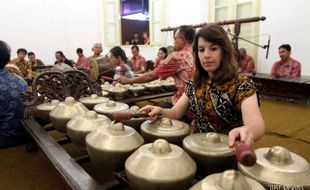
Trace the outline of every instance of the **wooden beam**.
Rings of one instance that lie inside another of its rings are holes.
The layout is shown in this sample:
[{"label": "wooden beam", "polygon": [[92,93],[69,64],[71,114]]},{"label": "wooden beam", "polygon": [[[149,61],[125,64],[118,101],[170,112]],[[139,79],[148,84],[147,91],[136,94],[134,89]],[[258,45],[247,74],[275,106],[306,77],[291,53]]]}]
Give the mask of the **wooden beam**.
[{"label": "wooden beam", "polygon": [[[255,17],[239,19],[227,20],[222,21],[214,22],[207,23],[207,22],[199,24],[196,24],[190,25],[194,28],[199,28],[207,25],[214,24],[221,25],[238,24],[247,23],[254,22],[263,21],[267,18],[263,16],[264,17]],[[172,27],[162,28],[161,30],[162,32],[175,30],[179,28],[181,26],[176,26],[178,27]]]},{"label": "wooden beam", "polygon": [[98,183],[87,173],[85,171],[53,138],[49,136],[47,132],[33,119],[26,119],[22,121],[22,122],[30,135],[35,141],[41,149],[58,173],[61,177],[65,183],[70,189],[79,190],[87,190],[106,189],[103,187],[98,185]]}]

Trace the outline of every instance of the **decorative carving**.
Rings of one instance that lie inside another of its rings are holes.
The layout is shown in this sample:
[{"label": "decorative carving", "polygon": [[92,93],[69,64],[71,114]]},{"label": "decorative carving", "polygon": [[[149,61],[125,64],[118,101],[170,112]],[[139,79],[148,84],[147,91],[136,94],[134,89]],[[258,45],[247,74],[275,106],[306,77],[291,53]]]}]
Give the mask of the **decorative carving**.
[{"label": "decorative carving", "polygon": [[92,93],[92,85],[89,79],[87,74],[81,71],[73,70],[69,71],[64,72],[65,77],[66,81],[66,84],[70,94],[70,96],[74,97],[75,99],[79,99],[81,95],[91,95]]},{"label": "decorative carving", "polygon": [[39,104],[43,102],[51,101],[52,99],[56,99],[62,101],[67,97],[70,96],[74,97],[75,99],[79,99],[81,96],[94,94],[101,95],[101,91],[99,87],[97,90],[93,88],[93,85],[89,78],[87,74],[81,71],[75,70],[67,71],[63,73],[59,72],[52,72],[50,71],[41,73],[33,80],[32,87],[32,91],[24,95],[24,104],[27,106],[31,106]]},{"label": "decorative carving", "polygon": [[32,83],[32,91],[27,93],[26,98],[25,96],[24,105],[29,106],[52,100],[53,99],[57,99],[61,101],[65,99],[65,97],[69,96],[69,93],[66,87],[65,82],[65,77],[61,72],[57,72],[47,71],[49,72],[44,72],[40,74],[36,77],[35,78]]}]

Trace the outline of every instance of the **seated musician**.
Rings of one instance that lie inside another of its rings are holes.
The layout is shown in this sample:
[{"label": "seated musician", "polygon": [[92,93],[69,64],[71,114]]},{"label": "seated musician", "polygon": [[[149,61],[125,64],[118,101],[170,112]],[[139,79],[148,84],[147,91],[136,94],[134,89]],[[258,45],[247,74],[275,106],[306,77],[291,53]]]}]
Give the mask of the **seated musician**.
[{"label": "seated musician", "polygon": [[55,71],[62,72],[70,70],[74,70],[73,69],[70,65],[65,62],[66,60],[65,56],[64,55],[61,51],[57,51],[55,54],[55,56],[56,60],[54,65],[51,69],[51,71]]},{"label": "seated musician", "polygon": [[272,67],[271,74],[272,75],[276,77],[300,77],[301,75],[301,66],[300,62],[292,58],[291,57],[291,46],[288,44],[284,44],[279,47],[279,55],[281,59],[281,60],[275,62]]},{"label": "seated musician", "polygon": [[167,49],[166,47],[163,47],[159,48],[157,55],[157,57],[154,61],[154,68],[155,68],[160,65],[160,64],[164,62],[164,61],[167,57],[168,53],[167,55]]},{"label": "seated musician", "polygon": [[88,57],[88,60],[91,61],[93,59],[95,59],[102,56],[101,54],[103,50],[102,49],[102,44],[100,43],[95,43],[92,48],[93,54],[92,56]]},{"label": "seated musician", "polygon": [[146,70],[146,62],[145,58],[141,55],[139,53],[139,47],[137,45],[133,45],[131,48],[132,55],[133,55],[130,61],[131,61],[132,67],[132,69],[136,75],[137,74],[144,73]]},{"label": "seated musician", "polygon": [[1,85],[0,97],[0,148],[2,148],[19,145],[27,142],[27,137],[21,123],[23,116],[24,107],[23,106],[21,94],[27,91],[27,84],[19,77],[6,71],[4,68],[8,63],[10,59],[10,49],[8,45],[4,42],[0,40],[0,87]]},{"label": "seated musician", "polygon": [[35,52],[28,52],[27,56],[28,54],[29,63],[31,64],[32,72],[32,77],[34,78],[41,72],[43,68],[42,66],[45,66],[43,62],[39,59],[36,59],[36,57],[34,53]]},{"label": "seated musician", "polygon": [[73,60],[71,60],[67,59],[63,52],[61,51],[57,51],[55,54],[56,61],[54,63],[55,65],[59,63],[64,63],[71,67],[72,68],[74,64],[75,64]]},{"label": "seated musician", "polygon": [[118,79],[121,77],[125,76],[126,77],[131,78],[135,75],[134,74],[129,66],[126,64],[127,60],[126,54],[124,50],[120,47],[118,46],[114,46],[110,51],[110,61],[117,66],[114,70],[115,70],[115,73],[113,79],[117,80]]},{"label": "seated musician", "polygon": [[32,69],[31,64],[27,61],[25,59],[27,52],[27,50],[23,48],[21,48],[17,50],[17,58],[14,59],[9,63],[14,64],[18,67],[21,72],[24,79],[27,80],[31,80],[32,78]]},{"label": "seated musician", "polygon": [[237,139],[249,145],[263,136],[265,124],[260,111],[254,82],[249,78],[237,73],[237,64],[233,52],[232,45],[224,29],[217,25],[208,25],[197,32],[194,43],[193,52],[194,50],[196,68],[195,73],[191,81],[187,84],[186,89],[182,96],[174,106],[170,109],[166,109],[154,106],[146,106],[139,111],[146,112],[154,119],[160,114],[164,117],[179,119],[190,109],[195,116],[198,128],[198,132],[215,132],[229,134],[229,146],[232,147]]},{"label": "seated musician", "polygon": [[78,56],[78,59],[75,65],[76,68],[82,70],[88,74],[89,76],[90,74],[90,64],[89,60],[85,57],[83,53],[83,49],[81,48],[77,48],[76,52]]},{"label": "seated musician", "polygon": [[253,56],[248,55],[245,48],[240,48],[239,51],[240,61],[239,59],[240,72],[243,73],[255,73],[255,66],[254,61],[252,57]]},{"label": "seated musician", "polygon": [[124,77],[120,78],[119,82],[123,84],[144,83],[152,81],[158,78],[164,80],[170,76],[174,78],[178,90],[171,99],[166,102],[162,102],[157,105],[164,107],[172,107],[182,95],[184,91],[185,87],[189,80],[192,76],[194,69],[194,56],[192,50],[192,44],[195,34],[195,30],[190,26],[181,26],[176,30],[174,37],[174,44],[176,51],[170,54],[165,60],[165,61],[155,68],[153,71],[145,73],[138,77],[132,78],[128,78]]},{"label": "seated musician", "polygon": [[28,52],[27,56],[28,55],[29,62],[31,63],[32,69],[33,70],[35,70],[35,67],[40,66],[45,66],[45,64],[39,59],[37,59],[34,53],[35,52]]}]

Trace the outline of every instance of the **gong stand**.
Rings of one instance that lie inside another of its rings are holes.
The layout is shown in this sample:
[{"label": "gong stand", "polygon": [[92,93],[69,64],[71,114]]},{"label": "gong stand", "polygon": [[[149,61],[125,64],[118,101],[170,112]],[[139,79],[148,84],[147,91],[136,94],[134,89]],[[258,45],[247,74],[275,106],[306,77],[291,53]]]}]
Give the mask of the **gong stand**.
[{"label": "gong stand", "polygon": [[78,100],[82,96],[94,94],[101,95],[101,91],[100,88],[94,88],[93,84],[90,80],[87,74],[81,71],[75,70],[71,70],[61,73],[63,72],[50,71],[44,72],[35,77],[32,83],[32,88],[31,86],[32,91],[27,92],[24,96],[24,105],[28,107],[37,105],[41,103],[50,101],[56,99],[63,102],[66,97],[71,96]]},{"label": "gong stand", "polygon": [[57,72],[47,71],[49,72],[44,72],[35,77],[32,83],[31,90],[26,93],[23,98],[24,98],[24,105],[27,106],[32,106],[40,103],[45,101],[49,101],[53,99],[64,100],[65,97],[69,95],[67,88],[65,86],[65,77],[62,73],[58,72]]},{"label": "gong stand", "polygon": [[68,71],[64,72],[64,73],[66,80],[66,84],[69,91],[70,96],[71,96],[77,100],[82,96],[94,94],[101,95],[101,90],[97,89],[97,91],[93,86],[93,84],[86,73],[81,71],[71,70],[72,71]]}]

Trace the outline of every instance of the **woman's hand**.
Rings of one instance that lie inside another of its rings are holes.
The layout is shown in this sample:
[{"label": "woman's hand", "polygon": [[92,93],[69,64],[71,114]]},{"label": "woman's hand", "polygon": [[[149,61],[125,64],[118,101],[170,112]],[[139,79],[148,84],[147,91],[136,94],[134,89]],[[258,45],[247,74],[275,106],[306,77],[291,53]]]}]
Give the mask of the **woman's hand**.
[{"label": "woman's hand", "polygon": [[162,112],[161,114],[162,108],[156,106],[152,106],[148,105],[144,107],[139,110],[139,112],[141,112],[148,113],[148,117],[149,116],[151,120],[155,120],[159,117],[158,116],[162,114]]},{"label": "woman's hand", "polygon": [[228,137],[229,143],[228,141],[229,147],[233,147],[236,141],[239,141],[244,143],[249,146],[251,146],[253,144],[254,140],[253,135],[248,129],[246,126],[242,126],[242,127],[235,128],[233,129],[229,132]]}]

